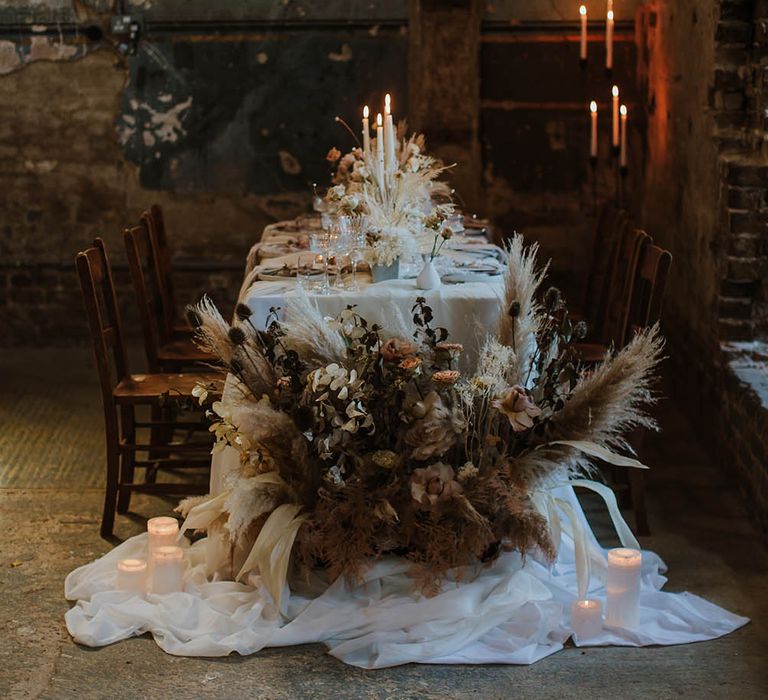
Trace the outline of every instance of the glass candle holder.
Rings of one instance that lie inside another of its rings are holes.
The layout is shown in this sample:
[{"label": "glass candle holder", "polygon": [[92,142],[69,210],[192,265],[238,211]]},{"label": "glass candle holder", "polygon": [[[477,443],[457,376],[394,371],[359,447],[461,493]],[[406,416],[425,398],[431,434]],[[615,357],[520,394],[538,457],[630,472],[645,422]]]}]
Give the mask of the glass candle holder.
[{"label": "glass candle holder", "polygon": [[138,559],[128,558],[119,560],[117,564],[116,590],[136,592],[145,592],[147,580],[147,562],[143,559]]},{"label": "glass candle holder", "polygon": [[151,559],[151,551],[157,547],[164,546],[172,546],[177,544],[179,529],[179,525],[176,518],[163,516],[149,519],[147,524],[148,540],[148,545]]},{"label": "glass candle holder", "polygon": [[183,591],[183,575],[184,571],[183,550],[177,546],[159,546],[152,550],[152,592],[156,594],[166,594]]},{"label": "glass candle holder", "polygon": [[627,548],[618,548],[608,551],[608,569],[606,587],[607,594],[606,605],[606,624],[618,627],[631,628],[637,626],[639,622],[639,601],[642,555],[639,550]]},{"label": "glass candle holder", "polygon": [[598,636],[602,630],[603,625],[602,616],[602,606],[600,601],[586,599],[574,601],[571,607],[571,626],[574,633],[579,640],[584,640]]}]

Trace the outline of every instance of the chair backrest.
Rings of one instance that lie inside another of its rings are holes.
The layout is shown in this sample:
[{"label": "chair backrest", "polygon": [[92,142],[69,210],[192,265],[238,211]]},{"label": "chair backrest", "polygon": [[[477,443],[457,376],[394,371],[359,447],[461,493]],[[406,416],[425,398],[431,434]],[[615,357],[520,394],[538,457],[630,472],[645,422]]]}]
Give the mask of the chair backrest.
[{"label": "chair backrest", "polygon": [[656,245],[651,244],[645,247],[639,266],[633,294],[630,323],[630,331],[635,332],[640,329],[650,326],[660,320],[667,282],[672,262],[672,254]]},{"label": "chair backrest", "polygon": [[102,400],[108,437],[117,435],[117,419],[113,397],[113,391],[116,385],[129,374],[123,339],[121,322],[111,270],[105,246],[101,238],[96,238],[93,247],[79,253],[76,257],[76,266],[94,349],[96,365],[102,394]]},{"label": "chair backrest", "polygon": [[162,324],[161,303],[161,293],[152,272],[154,268],[154,257],[148,230],[144,225],[125,229],[124,236],[127,260],[138,308],[140,322],[144,339],[145,352],[150,373],[161,371],[158,355],[159,348],[162,343],[160,328]]},{"label": "chair backrest", "polygon": [[612,278],[606,327],[605,341],[612,344],[616,347],[622,347],[627,340],[632,299],[639,263],[645,247],[651,243],[651,238],[642,230],[626,226],[621,238],[618,257]]},{"label": "chair backrest", "polygon": [[141,224],[147,228],[150,240],[153,260],[149,261],[153,266],[152,273],[159,294],[160,310],[162,314],[160,332],[164,342],[170,341],[173,336],[173,326],[176,313],[176,301],[171,266],[171,254],[164,224],[164,220],[161,207],[155,204],[148,210],[142,213],[140,219]]},{"label": "chair backrest", "polygon": [[591,336],[597,339],[602,338],[605,330],[604,326],[608,309],[609,289],[613,272],[618,258],[621,234],[628,223],[627,213],[611,204],[606,204],[601,211],[595,232],[591,267],[585,290],[584,310]]}]

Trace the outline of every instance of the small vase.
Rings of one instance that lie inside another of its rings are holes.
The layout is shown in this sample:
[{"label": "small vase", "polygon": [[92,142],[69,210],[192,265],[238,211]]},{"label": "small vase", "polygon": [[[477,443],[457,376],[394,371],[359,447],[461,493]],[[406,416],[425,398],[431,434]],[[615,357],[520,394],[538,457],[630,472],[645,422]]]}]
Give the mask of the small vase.
[{"label": "small vase", "polygon": [[424,255],[424,265],[416,280],[417,288],[423,290],[429,290],[437,288],[442,284],[440,276],[435,267],[434,262],[429,255]]},{"label": "small vase", "polygon": [[398,257],[394,262],[387,266],[377,265],[371,265],[371,272],[374,283],[397,279],[399,278],[400,272],[400,262]]}]

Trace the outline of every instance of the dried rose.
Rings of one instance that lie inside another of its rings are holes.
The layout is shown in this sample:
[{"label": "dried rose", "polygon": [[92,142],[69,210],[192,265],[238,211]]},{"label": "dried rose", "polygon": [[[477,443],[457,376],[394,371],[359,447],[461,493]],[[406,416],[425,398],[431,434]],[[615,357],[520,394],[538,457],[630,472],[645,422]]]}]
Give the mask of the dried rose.
[{"label": "dried rose", "polygon": [[441,371],[434,372],[431,379],[436,383],[442,385],[450,385],[455,383],[460,378],[460,372],[453,370],[439,370]]},{"label": "dried rose", "polygon": [[422,506],[430,508],[441,502],[447,502],[463,492],[463,487],[454,479],[454,470],[449,465],[442,463],[437,463],[425,468],[415,469],[411,477],[411,497]]},{"label": "dried rose", "polygon": [[412,448],[411,457],[420,461],[442,456],[452,447],[466,426],[461,416],[447,407],[438,393],[434,391],[428,394],[423,400],[416,403],[411,409],[413,414],[419,417],[404,435],[405,444]]},{"label": "dried rose", "polygon": [[417,370],[421,366],[422,362],[421,358],[417,357],[407,357],[398,364],[399,368],[407,372],[412,372]]},{"label": "dried rose", "polygon": [[534,424],[533,418],[538,417],[542,413],[541,409],[536,406],[523,387],[518,386],[507,389],[502,396],[497,398],[492,401],[492,406],[507,416],[513,431],[518,432],[531,428]]},{"label": "dried rose", "polygon": [[291,387],[291,377],[286,375],[287,376],[282,376],[277,380],[276,384],[279,389],[287,389]]},{"label": "dried rose", "polygon": [[415,354],[416,350],[415,346],[410,342],[404,339],[393,337],[383,343],[380,351],[382,356],[386,361],[395,362],[399,362],[407,357]]},{"label": "dried rose", "polygon": [[327,152],[326,159],[329,163],[334,163],[339,160],[341,156],[341,152],[337,148],[333,147]]}]

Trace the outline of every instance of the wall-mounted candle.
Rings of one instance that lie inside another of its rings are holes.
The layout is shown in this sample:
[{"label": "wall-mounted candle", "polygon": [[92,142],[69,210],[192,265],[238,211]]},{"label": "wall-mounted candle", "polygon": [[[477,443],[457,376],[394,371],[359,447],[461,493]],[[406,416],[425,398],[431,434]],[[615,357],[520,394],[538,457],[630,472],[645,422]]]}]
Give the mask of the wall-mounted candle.
[{"label": "wall-mounted candle", "polygon": [[363,118],[362,122],[363,126],[362,135],[363,133],[363,146],[364,154],[367,155],[370,153],[370,138],[369,115],[369,109],[366,104],[363,109]]},{"label": "wall-mounted candle", "polygon": [[613,85],[612,90],[612,144],[614,148],[619,148],[619,89],[617,85]]},{"label": "wall-mounted candle", "polygon": [[384,179],[384,135],[383,122],[381,113],[378,113],[376,120],[377,125],[376,134],[377,144],[376,142],[377,152],[376,166],[377,168],[377,176],[380,188],[383,193],[385,184]]},{"label": "wall-mounted candle", "polygon": [[591,101],[590,106],[590,118],[591,122],[590,135],[590,158],[596,159],[598,154],[597,135],[597,105],[596,101]]},{"label": "wall-mounted candle", "polygon": [[642,555],[639,550],[627,548],[615,548],[608,552],[608,568],[606,584],[606,625],[628,628],[636,627],[639,622],[639,601]]},{"label": "wall-mounted candle", "polygon": [[160,546],[152,550],[152,572],[151,577],[152,581],[151,588],[152,592],[158,594],[165,594],[183,591],[183,575],[184,571],[183,550],[177,546]]},{"label": "wall-mounted candle", "polygon": [[147,520],[148,543],[151,562],[151,553],[154,548],[161,546],[168,546],[177,544],[179,532],[179,524],[175,517],[157,517]]},{"label": "wall-mounted candle", "polygon": [[390,173],[395,171],[397,167],[395,152],[395,136],[393,124],[393,117],[391,111],[391,95],[385,94],[385,119],[384,128],[385,158],[386,172]]},{"label": "wall-mounted candle", "polygon": [[614,24],[614,13],[612,9],[609,9],[607,13],[606,30],[606,69],[611,70],[613,66],[613,46]]},{"label": "wall-mounted candle", "polygon": [[116,590],[136,592],[145,592],[147,584],[147,562],[143,559],[137,559],[129,558],[119,560],[117,564]]},{"label": "wall-mounted candle", "polygon": [[602,630],[602,607],[600,602],[596,600],[575,600],[571,607],[571,628],[579,640],[589,639],[597,636]]},{"label": "wall-mounted candle", "polygon": [[586,61],[587,57],[587,9],[585,5],[581,5],[579,8],[581,26],[580,37],[580,60]]},{"label": "wall-mounted candle", "polygon": [[626,105],[621,105],[620,110],[621,127],[620,132],[620,147],[619,164],[621,168],[627,168],[627,127],[628,111]]}]

